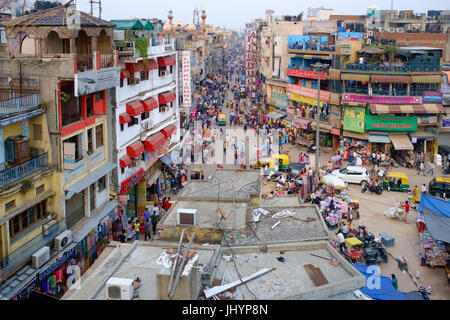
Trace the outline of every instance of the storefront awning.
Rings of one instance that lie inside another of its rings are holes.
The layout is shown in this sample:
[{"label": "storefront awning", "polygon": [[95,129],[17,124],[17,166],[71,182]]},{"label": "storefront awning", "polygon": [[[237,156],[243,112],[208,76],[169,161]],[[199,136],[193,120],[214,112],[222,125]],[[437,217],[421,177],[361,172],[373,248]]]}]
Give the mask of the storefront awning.
[{"label": "storefront awning", "polygon": [[374,82],[381,83],[411,83],[411,77],[409,76],[399,76],[381,75],[372,75],[370,76],[370,80],[373,84]]},{"label": "storefront awning", "polygon": [[368,140],[369,136],[369,134],[364,133],[360,133],[344,130],[343,132],[343,136],[357,139],[362,140]]},{"label": "storefront awning", "polygon": [[174,125],[170,125],[166,127],[160,131],[166,138],[168,138],[176,131],[176,127]]},{"label": "storefront awning", "polygon": [[293,123],[294,123],[294,126],[297,126],[303,129],[307,129],[309,124],[310,124],[311,121],[304,119],[296,118]]},{"label": "storefront awning", "polygon": [[336,128],[332,128],[330,131],[331,134],[339,136],[340,134],[340,129]]},{"label": "storefront awning", "polygon": [[419,131],[415,132],[410,132],[409,134],[410,138],[425,139],[427,139],[434,140],[436,136],[433,133],[424,131]]},{"label": "storefront awning", "polygon": [[116,163],[108,162],[102,165],[88,174],[83,178],[79,181],[64,189],[68,192],[67,193],[64,199],[69,200],[75,194],[80,192],[88,187],[93,183],[97,181],[101,178],[107,174],[112,170],[117,167]]},{"label": "storefront awning", "polygon": [[166,56],[164,57],[158,57],[157,60],[158,62],[158,66],[166,66],[175,65],[175,60],[170,56]]},{"label": "storefront awning", "polygon": [[341,80],[347,80],[362,81],[366,81],[368,82],[370,78],[370,76],[365,74],[344,73],[341,73]]},{"label": "storefront awning", "polygon": [[119,115],[119,122],[120,124],[129,123],[131,120],[131,118],[129,114],[127,113],[123,113]]},{"label": "storefront awning", "polygon": [[140,115],[140,114],[144,112],[144,107],[142,103],[140,101],[136,100],[126,104],[126,112],[130,115],[134,117],[136,117]]},{"label": "storefront awning", "polygon": [[[320,121],[319,126],[319,131],[326,132],[330,132],[333,128],[332,126],[324,123],[322,123]],[[313,121],[311,122],[311,126],[313,129],[316,128],[316,123],[317,122]]]},{"label": "storefront awning", "polygon": [[401,113],[410,114],[417,113],[436,114],[445,113],[445,109],[443,108],[441,104],[432,104],[400,105],[378,104],[369,104],[370,111],[375,114],[394,114]]},{"label": "storefront awning", "polygon": [[176,98],[175,94],[169,91],[162,93],[158,95],[158,99],[160,104],[166,104],[170,103],[170,102],[175,100]]},{"label": "storefront awning", "polygon": [[169,154],[162,156],[160,159],[162,162],[171,168],[172,168],[173,164],[173,162],[170,154]]},{"label": "storefront awning", "polygon": [[120,78],[122,79],[126,79],[130,78],[130,71],[125,69],[121,69]]},{"label": "storefront awning", "polygon": [[158,147],[162,145],[166,139],[166,138],[163,133],[159,132],[157,133],[152,135],[145,140],[144,143],[145,150],[148,152],[154,152],[156,151]]},{"label": "storefront awning", "polygon": [[411,82],[414,83],[440,83],[444,82],[444,78],[440,75],[435,75],[431,76],[411,76]]},{"label": "storefront awning", "polygon": [[412,144],[410,139],[407,134],[401,134],[395,135],[397,134],[391,134],[393,135],[389,135],[389,137],[393,145],[395,150],[412,150],[414,149],[413,144]]},{"label": "storefront awning", "polygon": [[372,143],[382,143],[389,144],[391,141],[389,137],[390,136],[385,135],[371,134],[370,133],[368,141]]},{"label": "storefront awning", "polygon": [[267,117],[268,118],[275,120],[278,120],[284,117],[286,117],[286,112],[280,112],[281,110],[279,111],[274,111],[268,114]]},{"label": "storefront awning", "polygon": [[156,61],[153,59],[148,59],[147,64],[147,68],[145,68],[149,71],[150,70],[158,69],[158,65]]},{"label": "storefront awning", "polygon": [[154,98],[150,97],[142,102],[144,104],[144,108],[145,112],[149,112],[157,108],[158,108],[158,103]]},{"label": "storefront awning", "polygon": [[127,155],[122,156],[119,160],[119,164],[121,168],[123,168],[128,167],[131,163],[131,158]]},{"label": "storefront awning", "polygon": [[128,146],[127,147],[127,154],[132,158],[138,158],[144,151],[144,146],[142,142],[141,141],[137,141],[132,144]]},{"label": "storefront awning", "polygon": [[133,73],[140,72],[144,71],[144,66],[142,61],[137,62],[139,63],[126,63],[126,69]]}]

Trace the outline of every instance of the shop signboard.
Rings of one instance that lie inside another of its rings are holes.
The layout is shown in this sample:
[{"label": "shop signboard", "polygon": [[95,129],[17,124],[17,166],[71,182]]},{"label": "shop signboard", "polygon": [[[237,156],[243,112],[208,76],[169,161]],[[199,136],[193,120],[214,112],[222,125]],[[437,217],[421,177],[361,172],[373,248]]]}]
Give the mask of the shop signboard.
[{"label": "shop signboard", "polygon": [[[309,88],[293,84],[287,84],[287,88],[288,92],[298,95],[307,97],[317,99],[318,94],[317,89]],[[321,101],[324,101],[329,102],[330,96],[330,91],[320,90],[320,97]]]},{"label": "shop signboard", "polygon": [[[314,71],[302,70],[296,69],[292,69],[288,68],[286,72],[286,75],[290,76],[294,76],[303,78],[314,79],[318,79],[318,72]],[[321,72],[321,80],[325,80],[328,78],[327,77],[326,73]]]},{"label": "shop signboard", "polygon": [[424,103],[442,103],[442,93],[440,92],[436,92],[424,91],[423,100]]},{"label": "shop signboard", "polygon": [[144,170],[142,167],[141,169],[124,181],[122,182],[121,187],[121,194],[125,194],[126,193],[131,189],[139,182],[143,179],[144,175]]},{"label": "shop signboard", "polygon": [[[302,103],[308,104],[313,106],[317,106],[317,99],[312,98],[298,95],[296,94],[291,94],[291,100]],[[324,103],[321,99],[320,103],[320,107],[324,107]]]},{"label": "shop signboard", "polygon": [[283,101],[288,101],[288,98],[286,94],[284,94],[272,91],[271,93],[271,97],[275,99],[277,99]]},{"label": "shop signboard", "polygon": [[125,195],[119,195],[119,200],[118,200],[120,205],[125,206],[127,205],[129,199],[129,195],[123,194]]},{"label": "shop signboard", "polygon": [[281,102],[277,101],[276,104],[276,105],[278,108],[286,110],[288,108],[288,104]]},{"label": "shop signboard", "polygon": [[338,135],[339,137],[340,133],[340,129],[336,128],[334,128],[330,130],[330,133],[334,135]]},{"label": "shop signboard", "polygon": [[182,60],[183,92],[183,106],[187,108],[190,108],[192,104],[191,87],[191,55],[190,51],[182,51]]},{"label": "shop signboard", "polygon": [[422,104],[422,96],[370,96],[366,95],[350,94],[346,93],[341,96],[342,101],[354,102],[363,103],[369,103],[392,104]]},{"label": "shop signboard", "polygon": [[140,181],[137,185],[138,208],[139,212],[143,212],[146,206],[146,181]]},{"label": "shop signboard", "polygon": [[342,44],[340,50],[341,55],[351,55],[352,51],[351,49],[351,45],[349,44]]},{"label": "shop signboard", "polygon": [[120,68],[107,68],[105,69],[95,70],[82,72],[75,74],[75,96],[81,96],[111,88],[120,86]]},{"label": "shop signboard", "polygon": [[349,106],[345,106],[344,111],[344,130],[355,132],[364,133],[365,108],[363,107]]},{"label": "shop signboard", "polygon": [[[338,32],[338,41],[362,41],[362,33],[358,32]],[[342,55],[342,52],[341,53]]]},{"label": "shop signboard", "polygon": [[75,254],[75,245],[72,245],[72,249],[64,251],[58,254],[59,255],[50,262],[52,263],[47,263],[48,267],[46,268],[42,271],[40,271],[37,277],[39,282],[45,279],[46,279],[64,263],[69,259]]},{"label": "shop signboard", "polygon": [[365,115],[365,126],[366,130],[377,131],[417,131],[417,117],[399,116],[381,116]]},{"label": "shop signboard", "polygon": [[442,121],[442,127],[445,128],[450,128],[450,118],[444,118]]}]

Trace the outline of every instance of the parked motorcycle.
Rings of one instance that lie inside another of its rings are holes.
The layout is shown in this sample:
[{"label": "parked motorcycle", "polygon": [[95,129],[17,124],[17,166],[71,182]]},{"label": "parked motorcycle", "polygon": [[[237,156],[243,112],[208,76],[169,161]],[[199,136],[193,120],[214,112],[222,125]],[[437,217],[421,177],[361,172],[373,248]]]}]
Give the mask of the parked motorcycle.
[{"label": "parked motorcycle", "polygon": [[381,184],[374,185],[364,184],[361,190],[361,193],[363,193],[367,191],[368,189],[371,192],[375,193],[379,195],[381,195],[383,191],[383,188]]},{"label": "parked motorcycle", "polygon": [[368,246],[363,249],[363,255],[367,265],[376,264],[383,262],[387,263],[388,259],[387,253],[385,248],[379,243],[372,241]]}]

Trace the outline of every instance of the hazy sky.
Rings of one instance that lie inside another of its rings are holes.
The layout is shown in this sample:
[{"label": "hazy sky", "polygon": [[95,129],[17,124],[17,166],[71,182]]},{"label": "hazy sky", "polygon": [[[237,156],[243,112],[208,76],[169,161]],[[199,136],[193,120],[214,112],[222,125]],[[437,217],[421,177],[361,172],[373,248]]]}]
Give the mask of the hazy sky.
[{"label": "hazy sky", "polygon": [[[198,7],[201,15],[201,8],[206,8],[207,23],[216,26],[224,26],[228,28],[237,28],[242,27],[253,18],[264,18],[266,9],[271,9],[275,11],[275,16],[282,15],[295,15],[303,11],[305,16],[308,7],[322,7],[333,9],[334,14],[365,14],[368,6],[376,6],[381,9],[390,9],[391,0],[102,0],[103,11],[102,16],[105,20],[131,18],[159,18],[166,22],[169,8],[173,10],[174,22],[180,19],[186,24],[192,22],[194,8]],[[437,9],[450,10],[450,1],[446,0],[394,0],[394,9],[412,9],[416,12],[425,12],[431,9]],[[90,11],[90,0],[76,0],[79,9],[86,12]]]}]

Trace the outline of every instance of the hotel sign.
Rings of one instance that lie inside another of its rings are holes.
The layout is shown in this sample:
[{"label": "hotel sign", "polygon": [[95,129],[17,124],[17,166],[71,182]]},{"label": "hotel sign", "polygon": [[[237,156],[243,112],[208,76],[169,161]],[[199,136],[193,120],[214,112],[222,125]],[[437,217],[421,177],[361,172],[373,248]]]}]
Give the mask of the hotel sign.
[{"label": "hotel sign", "polygon": [[131,189],[139,182],[143,180],[144,176],[144,170],[142,167],[139,171],[134,174],[124,181],[122,182],[121,187],[121,193],[122,195],[126,193]]},{"label": "hotel sign", "polygon": [[[314,71],[303,70],[293,69],[287,69],[286,74],[289,76],[293,76],[305,78],[314,79],[318,79],[318,72]],[[326,80],[327,78],[327,74],[322,72],[321,75],[321,80]]]},{"label": "hotel sign", "polygon": [[190,51],[183,51],[182,54],[182,73],[183,79],[182,77],[183,87],[183,107],[188,108],[190,108],[192,104],[191,85],[191,55]]},{"label": "hotel sign", "polygon": [[[296,85],[292,84],[287,84],[287,88],[288,92],[293,93],[293,94],[307,97],[317,99],[318,94],[317,89],[309,88]],[[320,90],[320,97],[321,101],[329,102],[330,96],[330,92],[324,90]],[[295,99],[290,98],[293,100]]]},{"label": "hotel sign", "polygon": [[373,96],[353,94],[342,94],[341,100],[343,101],[363,103],[368,103],[391,104],[422,104],[422,97],[418,96]]}]

